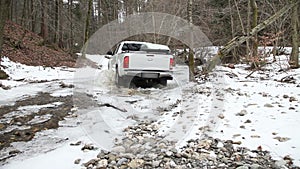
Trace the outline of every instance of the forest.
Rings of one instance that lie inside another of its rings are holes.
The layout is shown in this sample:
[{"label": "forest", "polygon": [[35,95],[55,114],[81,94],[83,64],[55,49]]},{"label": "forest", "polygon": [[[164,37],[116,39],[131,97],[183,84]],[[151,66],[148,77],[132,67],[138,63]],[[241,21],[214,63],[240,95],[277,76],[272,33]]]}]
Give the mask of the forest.
[{"label": "forest", "polygon": [[[53,0],[49,1],[37,0],[1,0],[0,47],[3,42],[3,31],[5,22],[3,21],[8,20],[19,25],[28,30],[40,35],[43,39],[42,45],[47,45],[55,48],[59,48],[66,52],[70,53],[79,52],[82,47],[89,37],[99,29],[105,25],[115,20],[123,21],[127,16],[147,12],[156,12],[165,13],[177,16],[189,21],[200,28],[215,46],[224,46],[233,39],[242,36],[248,36],[246,47],[232,52],[235,57],[239,57],[238,55],[257,57],[257,46],[274,46],[274,53],[287,46],[299,46],[299,2],[295,0],[188,0],[170,0],[166,1],[158,0]],[[169,38],[158,34],[153,35],[141,35],[127,38],[133,40],[154,41],[158,43],[166,44]],[[265,25],[263,29],[253,34],[250,34],[252,29],[272,16],[285,7],[288,9],[280,13],[272,22]],[[298,56],[299,51],[294,48],[293,53],[294,63],[294,67],[299,67],[295,60]],[[167,44],[174,48],[178,47],[177,42],[175,39],[173,44]]]}]

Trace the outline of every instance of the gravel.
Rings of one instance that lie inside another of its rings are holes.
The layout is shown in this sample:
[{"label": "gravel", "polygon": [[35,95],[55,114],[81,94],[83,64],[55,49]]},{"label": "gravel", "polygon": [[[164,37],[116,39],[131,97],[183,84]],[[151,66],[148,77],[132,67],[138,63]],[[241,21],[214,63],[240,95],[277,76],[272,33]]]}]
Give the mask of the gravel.
[{"label": "gravel", "polygon": [[119,168],[171,168],[183,169],[188,168],[226,168],[249,169],[272,168],[293,168],[298,169],[299,167],[293,165],[292,159],[288,157],[277,161],[273,159],[268,151],[263,151],[261,147],[256,150],[251,150],[244,147],[238,147],[236,142],[229,140],[223,140],[210,137],[189,140],[184,147],[177,149],[174,142],[165,139],[157,134],[158,128],[153,122],[142,122],[138,125],[127,127],[124,131],[125,135],[121,141],[116,143],[114,148],[110,151],[101,150],[97,157],[82,165],[87,169],[91,169],[106,168],[110,169]]}]

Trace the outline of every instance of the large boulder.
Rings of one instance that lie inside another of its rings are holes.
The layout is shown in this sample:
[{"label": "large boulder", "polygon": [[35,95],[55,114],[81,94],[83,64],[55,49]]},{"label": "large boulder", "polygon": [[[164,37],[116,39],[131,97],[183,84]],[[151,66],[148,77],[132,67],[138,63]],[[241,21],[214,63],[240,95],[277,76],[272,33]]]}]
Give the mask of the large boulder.
[{"label": "large boulder", "polygon": [[1,80],[6,79],[9,77],[6,73],[6,72],[0,69],[0,78]]}]

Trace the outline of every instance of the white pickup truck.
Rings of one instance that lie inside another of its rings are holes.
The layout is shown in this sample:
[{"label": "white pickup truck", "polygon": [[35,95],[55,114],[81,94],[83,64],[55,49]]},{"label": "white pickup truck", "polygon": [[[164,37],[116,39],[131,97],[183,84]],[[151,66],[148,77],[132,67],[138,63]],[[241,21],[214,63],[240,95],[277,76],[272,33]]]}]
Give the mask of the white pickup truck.
[{"label": "white pickup truck", "polygon": [[152,86],[156,84],[167,85],[167,80],[173,80],[173,74],[174,58],[170,51],[170,47],[163,45],[150,43],[146,42],[128,41],[123,41],[117,45],[113,53],[111,51],[107,53],[109,59],[110,59],[108,66],[111,70],[115,71],[115,79],[116,85],[121,86],[125,86],[129,87],[131,83],[137,84],[143,86]]}]

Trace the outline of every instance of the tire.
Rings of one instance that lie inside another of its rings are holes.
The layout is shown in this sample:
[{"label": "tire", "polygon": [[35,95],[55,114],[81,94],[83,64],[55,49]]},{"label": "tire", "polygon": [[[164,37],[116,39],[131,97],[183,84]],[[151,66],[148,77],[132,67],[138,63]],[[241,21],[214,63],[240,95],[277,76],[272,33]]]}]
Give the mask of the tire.
[{"label": "tire", "polygon": [[116,86],[118,86],[119,87],[124,85],[124,81],[122,77],[120,77],[117,69],[116,68],[115,78],[115,82]]},{"label": "tire", "polygon": [[159,80],[159,84],[163,86],[167,86],[167,79],[163,78]]}]

